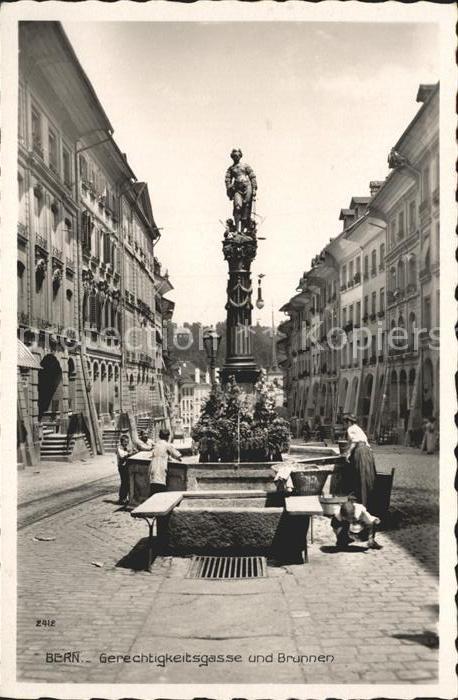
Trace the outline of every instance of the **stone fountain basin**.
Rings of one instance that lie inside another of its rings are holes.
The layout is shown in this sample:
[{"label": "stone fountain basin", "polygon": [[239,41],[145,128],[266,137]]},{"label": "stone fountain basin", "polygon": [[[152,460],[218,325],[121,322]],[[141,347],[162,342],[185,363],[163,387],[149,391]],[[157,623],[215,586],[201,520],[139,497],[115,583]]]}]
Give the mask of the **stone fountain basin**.
[{"label": "stone fountain basin", "polygon": [[274,480],[279,467],[289,466],[294,470],[305,471],[315,474],[321,471],[332,472],[334,463],[340,460],[340,456],[332,453],[326,456],[304,459],[286,459],[282,462],[261,462],[236,464],[232,463],[199,463],[188,460],[181,463],[169,461],[167,483],[168,490],[193,491],[208,491],[234,489],[250,491],[255,490],[261,490],[265,492],[276,492],[276,486]]},{"label": "stone fountain basin", "polygon": [[299,561],[301,553],[304,549],[309,520],[308,516],[291,516],[284,509],[284,494],[268,493],[260,490],[251,492],[228,490],[205,494],[199,491],[185,492],[182,501],[170,514],[167,518],[161,518],[158,522],[158,535],[160,546],[171,554],[263,554],[278,560],[291,561]]}]

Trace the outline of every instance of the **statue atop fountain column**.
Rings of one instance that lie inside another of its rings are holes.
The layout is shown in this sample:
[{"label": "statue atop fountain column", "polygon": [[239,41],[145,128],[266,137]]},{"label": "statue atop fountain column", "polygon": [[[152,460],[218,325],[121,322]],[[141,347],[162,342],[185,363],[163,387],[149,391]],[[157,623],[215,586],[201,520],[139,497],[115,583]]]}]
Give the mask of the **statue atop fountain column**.
[{"label": "statue atop fountain column", "polygon": [[241,150],[237,148],[232,150],[230,156],[233,161],[233,165],[228,168],[226,172],[225,181],[227,196],[233,201],[233,215],[236,233],[241,233],[250,228],[253,204],[256,198],[257,184],[255,173],[249,165],[240,161],[243,155]]},{"label": "statue atop fountain column", "polygon": [[233,163],[226,172],[225,182],[227,195],[233,202],[233,219],[227,219],[223,245],[223,254],[229,268],[226,309],[227,313],[226,341],[226,356],[224,366],[220,374],[222,383],[226,384],[231,376],[240,384],[252,390],[260,372],[252,355],[252,302],[251,263],[255,258],[257,250],[256,223],[253,217],[253,209],[257,188],[256,176],[251,167],[245,163],[241,163],[242,153],[240,149],[233,149],[231,156]]}]

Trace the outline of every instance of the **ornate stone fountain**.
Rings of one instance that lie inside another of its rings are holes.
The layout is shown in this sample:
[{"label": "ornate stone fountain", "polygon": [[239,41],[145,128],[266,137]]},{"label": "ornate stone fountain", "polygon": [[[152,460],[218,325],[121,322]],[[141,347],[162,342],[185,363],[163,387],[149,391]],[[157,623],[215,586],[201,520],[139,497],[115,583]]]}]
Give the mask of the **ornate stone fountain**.
[{"label": "ornate stone fountain", "polygon": [[[167,517],[158,519],[158,535],[162,551],[179,554],[215,552],[252,553],[264,553],[278,559],[300,561],[304,549],[309,519],[306,515],[289,515],[285,508],[285,493],[278,492],[274,480],[278,469],[285,462],[201,463],[186,461],[182,463],[169,463],[168,476],[168,490],[182,492],[182,499]],[[260,372],[253,358],[251,325],[252,299],[251,265],[257,253],[256,221],[252,217],[257,188],[256,176],[250,166],[241,162],[242,152],[235,148],[230,155],[234,163],[227,169],[225,181],[228,196],[233,202],[233,218],[227,219],[223,245],[223,254],[229,268],[227,291],[227,347],[225,363],[220,375],[223,386],[232,376],[245,394],[253,394]],[[308,473],[313,493],[320,494],[327,476],[332,472],[333,462],[339,459],[330,448],[326,457],[301,460],[295,468]]]}]

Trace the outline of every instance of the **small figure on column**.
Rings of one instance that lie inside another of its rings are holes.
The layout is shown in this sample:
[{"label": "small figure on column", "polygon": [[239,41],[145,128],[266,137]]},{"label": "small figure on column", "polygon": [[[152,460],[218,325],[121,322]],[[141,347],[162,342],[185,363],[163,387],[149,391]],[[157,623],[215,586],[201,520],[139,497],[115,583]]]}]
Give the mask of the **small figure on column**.
[{"label": "small figure on column", "polygon": [[256,177],[254,172],[248,164],[240,162],[243,155],[241,149],[233,149],[230,155],[233,161],[233,165],[228,168],[226,172],[225,181],[227,196],[233,201],[233,214],[236,233],[242,233],[248,229],[251,233],[251,226],[250,226],[253,203],[256,197],[257,185]]}]

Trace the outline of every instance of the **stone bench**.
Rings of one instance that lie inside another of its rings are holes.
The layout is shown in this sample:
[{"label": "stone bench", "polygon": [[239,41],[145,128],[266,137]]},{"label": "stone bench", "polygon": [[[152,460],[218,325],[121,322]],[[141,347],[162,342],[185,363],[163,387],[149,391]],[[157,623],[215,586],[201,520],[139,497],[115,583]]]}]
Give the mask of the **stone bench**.
[{"label": "stone bench", "polygon": [[183,492],[162,492],[152,495],[140,505],[131,511],[131,517],[145,519],[149,527],[147,566],[147,570],[150,570],[152,562],[153,542],[153,526],[156,519],[166,518],[176,506],[180,503],[183,498]]},{"label": "stone bench", "polygon": [[285,499],[285,510],[291,515],[310,515],[323,514],[322,507],[318,496],[290,496]]}]

